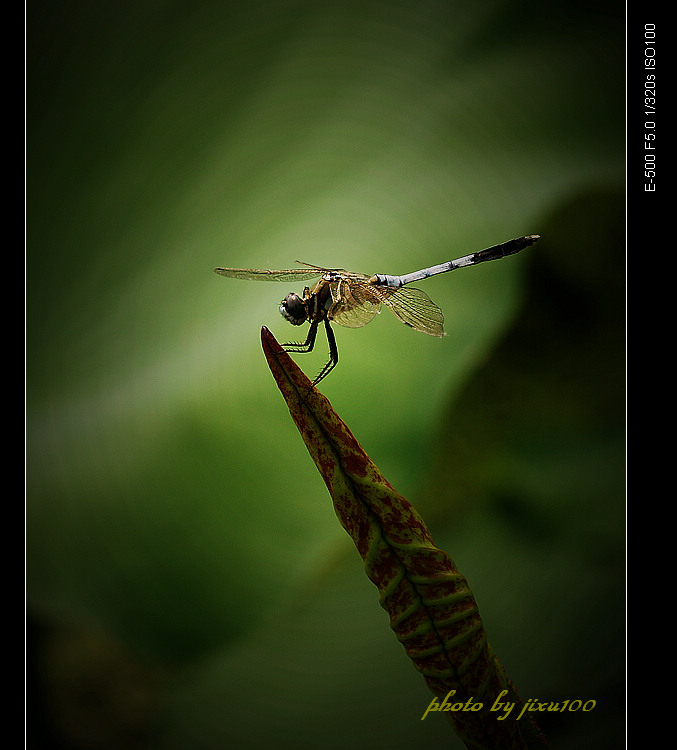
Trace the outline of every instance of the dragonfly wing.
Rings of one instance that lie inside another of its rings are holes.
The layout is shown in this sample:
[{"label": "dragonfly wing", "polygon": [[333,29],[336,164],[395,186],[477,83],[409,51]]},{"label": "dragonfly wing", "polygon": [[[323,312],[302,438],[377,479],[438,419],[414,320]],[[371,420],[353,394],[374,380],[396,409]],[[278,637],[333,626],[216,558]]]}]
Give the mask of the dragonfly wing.
[{"label": "dragonfly wing", "polygon": [[376,287],[383,292],[383,302],[400,321],[416,330],[433,336],[440,337],[444,336],[444,316],[442,310],[430,299],[426,293],[416,288],[402,287],[393,289],[386,287]]},{"label": "dragonfly wing", "polygon": [[362,327],[371,321],[380,311],[381,297],[372,293],[374,288],[368,281],[368,277],[358,274],[344,273],[335,275],[330,284],[332,303],[327,312],[328,318],[342,326],[352,328]]},{"label": "dragonfly wing", "polygon": [[262,281],[290,281],[288,282],[308,280],[323,275],[324,271],[318,268],[303,268],[283,270],[246,269],[217,267],[213,270],[218,274],[227,277],[247,280]]}]

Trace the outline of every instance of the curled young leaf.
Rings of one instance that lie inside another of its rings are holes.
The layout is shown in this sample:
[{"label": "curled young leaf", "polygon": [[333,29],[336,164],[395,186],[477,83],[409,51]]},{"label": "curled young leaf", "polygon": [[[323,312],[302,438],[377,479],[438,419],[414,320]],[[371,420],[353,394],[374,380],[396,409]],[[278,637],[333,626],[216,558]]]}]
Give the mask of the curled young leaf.
[{"label": "curled young leaf", "polygon": [[326,399],[303,373],[266,328],[262,328],[262,344],[269,366],[305,443],[331,495],[337,517],[364,560],[366,575],[378,587],[380,604],[389,614],[391,627],[413,663],[439,701],[431,710],[443,710],[466,746],[472,750],[519,750],[540,744],[540,735],[525,714],[519,719],[522,703],[488,642],[474,595],[452,559],[435,545],[424,522],[413,506],[388,483]]}]

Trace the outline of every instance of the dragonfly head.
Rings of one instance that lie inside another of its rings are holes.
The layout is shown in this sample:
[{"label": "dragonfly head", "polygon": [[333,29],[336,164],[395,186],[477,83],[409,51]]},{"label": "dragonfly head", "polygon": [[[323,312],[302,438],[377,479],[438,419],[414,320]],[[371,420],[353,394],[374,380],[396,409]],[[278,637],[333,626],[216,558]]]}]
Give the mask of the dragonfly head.
[{"label": "dragonfly head", "polygon": [[282,301],[280,307],[280,312],[284,318],[294,325],[302,325],[309,317],[308,309],[305,299],[294,293],[289,293]]}]

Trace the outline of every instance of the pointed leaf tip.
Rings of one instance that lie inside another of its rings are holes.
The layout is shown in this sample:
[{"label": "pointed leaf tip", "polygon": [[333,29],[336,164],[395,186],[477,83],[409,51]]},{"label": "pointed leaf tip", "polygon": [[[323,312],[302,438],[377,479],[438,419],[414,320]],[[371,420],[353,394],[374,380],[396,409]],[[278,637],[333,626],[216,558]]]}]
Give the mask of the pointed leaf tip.
[{"label": "pointed leaf tip", "polygon": [[288,396],[292,397],[295,392],[297,397],[311,390],[313,386],[308,378],[279,343],[267,327],[263,326],[261,330],[262,347],[272,373],[285,399],[289,402]]},{"label": "pointed leaf tip", "polygon": [[312,457],[331,492],[337,476],[344,469],[363,477],[369,472],[369,460],[346,425],[335,412],[327,398],[313,386],[310,380],[283,349],[269,330],[262,327],[262,346],[270,368],[283,397],[287,403],[291,415]]}]

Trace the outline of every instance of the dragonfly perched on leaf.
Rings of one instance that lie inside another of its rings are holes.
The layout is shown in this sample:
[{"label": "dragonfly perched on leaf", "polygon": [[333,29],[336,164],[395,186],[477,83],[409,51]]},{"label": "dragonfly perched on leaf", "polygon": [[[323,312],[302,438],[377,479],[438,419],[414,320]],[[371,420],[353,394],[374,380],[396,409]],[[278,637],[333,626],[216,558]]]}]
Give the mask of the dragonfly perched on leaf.
[{"label": "dragonfly perched on leaf", "polygon": [[372,320],[383,304],[402,322],[418,331],[437,337],[444,336],[444,316],[440,308],[423,291],[406,285],[435,275],[514,254],[533,244],[540,238],[530,234],[457,259],[401,276],[394,276],[379,274],[369,276],[340,269],[329,269],[307,264],[289,270],[263,270],[216,267],[213,271],[226,277],[258,281],[304,281],[320,277],[312,289],[306,286],[302,296],[292,292],[286,295],[280,306],[281,315],[293,325],[311,324],[305,342],[290,342],[282,345],[285,350],[294,353],[313,351],[319,324],[324,323],[329,346],[329,360],[312,383],[314,387],[338,364],[338,350],[331,323],[351,328],[362,327]]}]

